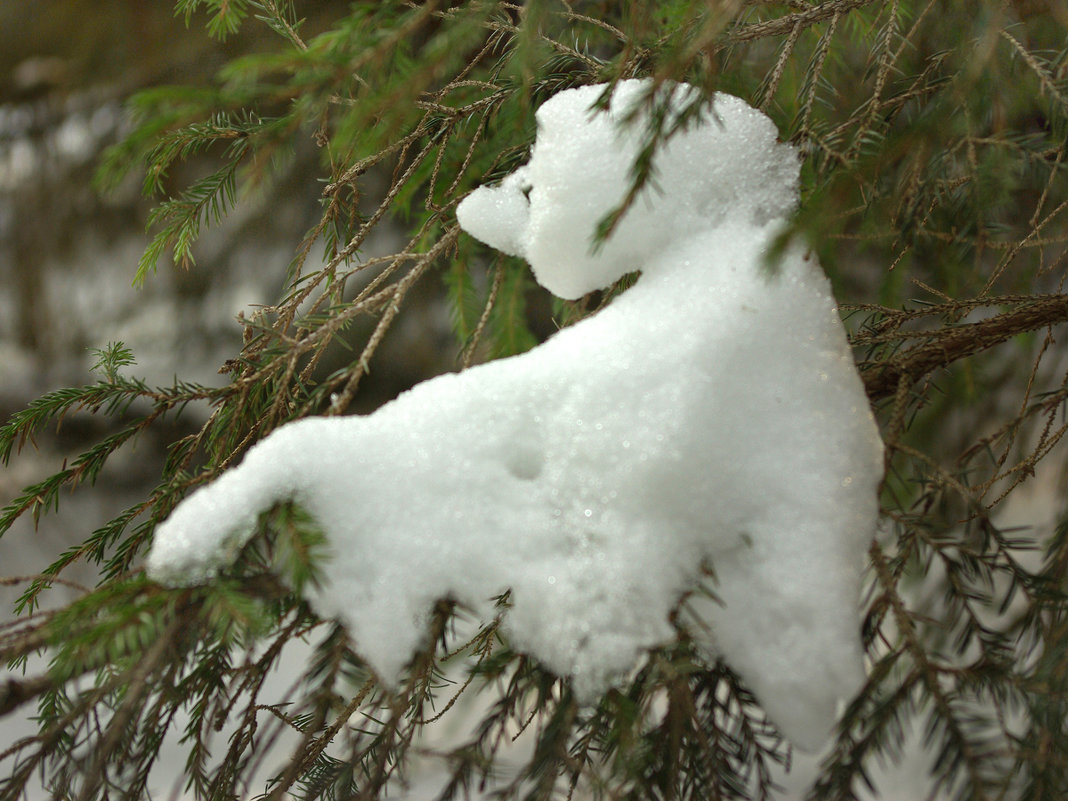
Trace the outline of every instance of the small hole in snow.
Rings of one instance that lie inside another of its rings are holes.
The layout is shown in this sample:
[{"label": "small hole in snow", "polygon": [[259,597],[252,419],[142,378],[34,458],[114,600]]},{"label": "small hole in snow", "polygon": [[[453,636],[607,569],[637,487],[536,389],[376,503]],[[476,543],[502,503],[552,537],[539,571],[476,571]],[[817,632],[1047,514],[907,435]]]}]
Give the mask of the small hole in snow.
[{"label": "small hole in snow", "polygon": [[532,480],[538,477],[541,472],[542,464],[539,458],[523,454],[519,454],[507,460],[506,466],[509,472],[517,478],[524,480]]}]

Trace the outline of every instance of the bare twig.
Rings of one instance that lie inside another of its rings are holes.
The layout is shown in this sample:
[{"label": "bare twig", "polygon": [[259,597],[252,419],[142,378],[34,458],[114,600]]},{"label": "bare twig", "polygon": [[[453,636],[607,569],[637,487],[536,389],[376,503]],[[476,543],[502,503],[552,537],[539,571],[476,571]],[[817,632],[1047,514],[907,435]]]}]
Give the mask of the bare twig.
[{"label": "bare twig", "polygon": [[976,323],[942,328],[924,335],[929,341],[912,347],[891,359],[862,368],[862,376],[868,396],[873,401],[887,397],[895,392],[902,377],[911,383],[937,369],[995,346],[1019,334],[1068,321],[1068,294],[1037,296],[1019,308]]}]

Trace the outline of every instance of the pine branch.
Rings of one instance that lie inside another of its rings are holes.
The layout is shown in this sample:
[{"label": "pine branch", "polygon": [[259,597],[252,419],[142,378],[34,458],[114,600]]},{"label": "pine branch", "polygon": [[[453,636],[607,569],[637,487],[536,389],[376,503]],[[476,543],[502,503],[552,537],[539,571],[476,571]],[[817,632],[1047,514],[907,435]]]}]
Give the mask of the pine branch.
[{"label": "pine branch", "polygon": [[1021,307],[977,323],[949,327],[909,337],[920,337],[929,340],[883,362],[862,366],[862,376],[868,396],[875,402],[896,393],[902,381],[911,384],[933,371],[996,346],[1017,335],[1068,321],[1068,294],[1037,296],[1023,303]]},{"label": "pine branch", "polygon": [[796,29],[802,29],[871,4],[875,0],[831,0],[820,4],[808,7],[803,10],[772,20],[740,26],[730,31],[725,38],[725,44],[736,44],[771,37],[791,34]]},{"label": "pine branch", "polygon": [[54,678],[46,674],[27,680],[8,679],[6,683],[0,687],[0,717],[6,716],[24,704],[36,698],[54,686]]},{"label": "pine branch", "polygon": [[[216,403],[208,423],[172,446],[161,486],[60,555],[22,594],[24,612],[67,566],[84,557],[104,563],[103,585],[56,615],[34,616],[0,636],[0,656],[18,663],[47,648],[55,670],[0,687],[0,714],[38,697],[41,734],[10,749],[16,764],[1,792],[15,797],[39,768],[63,794],[101,797],[121,770],[129,795],[142,794],[161,736],[185,708],[189,787],[202,797],[234,797],[260,766],[258,746],[294,729],[300,740],[269,791],[310,799],[376,793],[402,770],[419,730],[449,715],[460,692],[494,693],[469,740],[448,752],[445,795],[495,780],[498,795],[708,798],[766,796],[784,747],[740,682],[721,665],[700,664],[685,639],[650,655],[635,677],[590,712],[575,712],[565,683],[509,649],[494,621],[462,643],[446,632],[453,609],[438,609],[431,642],[394,696],[379,688],[338,627],[318,645],[293,689],[278,698],[260,698],[286,643],[320,627],[292,589],[315,580],[320,538],[295,507],[274,510],[233,570],[211,587],[179,592],[148,586],[132,569],[155,523],[186,489],[230,466],[248,446],[288,418],[347,407],[415,281],[449,263],[454,326],[469,358],[484,333],[496,355],[530,346],[527,273],[504,263],[484,290],[454,225],[453,206],[473,185],[501,177],[527,156],[535,105],[562,88],[648,74],[758,100],[805,155],[801,222],[827,270],[881,305],[856,306],[876,315],[854,338],[870,400],[895,399],[883,413],[890,458],[883,503],[892,528],[873,555],[879,582],[864,628],[872,665],[868,686],[845,713],[842,733],[811,797],[850,797],[874,761],[895,752],[912,720],[926,718],[940,784],[977,797],[1007,792],[1014,775],[1037,794],[1057,791],[1068,773],[1064,717],[1067,527],[1061,527],[1038,574],[1018,555],[1026,537],[997,530],[993,511],[1066,434],[1057,416],[1068,391],[1053,373],[1052,327],[1068,320],[1068,295],[1032,295],[1064,281],[1064,51],[1050,20],[1011,21],[1003,4],[874,3],[870,0],[700,3],[602,4],[597,15],[519,3],[356,3],[318,35],[305,34],[287,1],[178,0],[180,14],[208,13],[210,33],[223,39],[255,19],[274,32],[277,50],[230,61],[210,89],[157,88],[132,101],[138,128],[104,161],[99,180],[111,184],[144,155],[147,191],[167,197],[151,217],[159,228],[140,265],[139,281],[167,254],[188,263],[203,225],[221,220],[272,157],[310,137],[322,153],[322,216],[300,244],[280,300],[245,319],[245,348],[226,363],[231,382],[220,391],[187,386],[155,391],[120,375],[121,349],[100,354],[105,383],[47,394],[0,426],[0,458],[4,463],[50,424],[81,410],[118,422],[118,428],[56,474],[25,490],[0,516],[0,526],[53,507],[63,487],[94,479],[114,449],[192,399]],[[918,381],[1018,336],[1034,343],[1030,364],[1008,364],[1002,384],[963,362],[936,394]],[[655,114],[623,208],[653,179],[654,156],[674,128]],[[524,730],[536,743],[513,783],[493,775],[508,742]],[[361,252],[383,220],[409,227],[401,252],[365,259]],[[468,656],[475,664],[442,710],[427,708],[441,689],[442,664]],[[172,188],[174,164],[210,156],[222,159],[185,188]],[[563,323],[594,313],[612,294],[556,306]],[[914,284],[942,299],[924,309],[894,310]],[[956,442],[939,429],[948,412],[976,428]],[[939,601],[914,597],[909,587],[934,582],[938,572]],[[100,670],[97,686],[75,694],[66,682]],[[973,309],[1008,308],[981,322],[958,324]],[[224,729],[232,736],[221,758],[210,739]],[[269,645],[241,658],[238,649],[258,637]],[[338,365],[324,354],[337,343],[348,349]],[[199,456],[207,461],[200,476],[185,475]]]}]

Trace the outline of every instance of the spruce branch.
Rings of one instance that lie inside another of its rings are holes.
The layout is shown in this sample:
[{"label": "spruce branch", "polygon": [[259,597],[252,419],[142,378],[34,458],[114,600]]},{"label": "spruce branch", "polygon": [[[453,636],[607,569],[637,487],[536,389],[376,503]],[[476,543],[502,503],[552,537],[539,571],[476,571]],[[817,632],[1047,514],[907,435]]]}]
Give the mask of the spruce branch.
[{"label": "spruce branch", "polygon": [[0,687],[0,717],[6,716],[24,704],[36,698],[54,686],[54,679],[46,674],[25,680],[8,679],[6,683]]},{"label": "spruce branch", "polygon": [[[888,397],[896,391],[902,379],[910,384],[936,370],[1000,344],[1017,335],[1068,321],[1068,295],[1059,294],[1030,298],[1022,302],[1018,308],[976,323],[951,326],[920,334],[913,333],[897,335],[902,339],[922,339],[926,341],[911,347],[892,357],[874,364],[862,365],[862,376],[868,396],[874,401]],[[947,312],[961,308],[949,303]]]},{"label": "spruce branch", "polygon": [[725,38],[724,46],[755,40],[783,35],[791,35],[796,28],[806,28],[815,24],[872,4],[875,0],[830,0],[772,20],[744,25],[731,29]]},{"label": "spruce branch", "polygon": [[[443,760],[443,797],[491,787],[498,795],[704,798],[768,796],[786,749],[739,680],[722,665],[699,663],[683,632],[591,711],[575,711],[565,683],[507,647],[496,621],[454,641],[448,631],[455,609],[439,608],[428,645],[396,694],[376,684],[339,627],[330,627],[288,692],[270,698],[266,681],[290,640],[325,631],[292,589],[315,579],[316,539],[293,508],[270,514],[237,568],[213,587],[181,592],[148,586],[135,571],[141,548],[181,494],[235,462],[249,445],[290,418],[349,407],[391,327],[410,311],[410,289],[445,264],[461,359],[518,352],[530,345],[528,279],[515,261],[486,266],[453,225],[452,208],[473,185],[497,179],[527,157],[535,105],[562,88],[640,75],[730,91],[764,107],[804,155],[801,223],[824,265],[866,303],[843,306],[873,315],[854,336],[867,393],[884,417],[890,463],[882,502],[890,528],[872,553],[876,580],[863,631],[872,661],[868,685],[846,712],[837,743],[810,795],[811,799],[850,798],[917,720],[927,724],[939,784],[969,797],[1056,794],[1068,775],[1065,709],[1068,526],[1055,532],[1040,570],[1022,556],[1029,534],[999,530],[994,512],[1067,433],[1059,415],[1068,397],[1051,336],[1068,312],[1064,283],[1064,48],[1051,18],[1020,17],[1007,6],[845,0],[726,3],[714,13],[700,4],[601,4],[600,10],[501,3],[355,3],[318,34],[307,33],[288,2],[179,0],[179,14],[208,13],[210,33],[222,38],[255,21],[273,31],[276,51],[231,61],[210,89],[149,89],[132,102],[136,131],[108,154],[99,179],[112,184],[144,156],[147,190],[163,198],[139,280],[166,255],[189,261],[202,226],[222,220],[269,161],[309,139],[322,152],[321,216],[296,248],[287,283],[276,303],[244,319],[245,347],[225,364],[228,386],[151,388],[120,375],[122,352],[100,353],[103,382],[46,394],[0,426],[0,459],[5,463],[69,414],[90,412],[113,423],[107,437],[8,504],[0,525],[54,508],[61,488],[93,481],[115,449],[194,400],[215,404],[208,422],[172,445],[161,484],[27,580],[20,624],[0,630],[0,656],[17,665],[42,652],[54,657],[55,671],[0,686],[0,714],[38,698],[41,734],[13,746],[14,767],[0,794],[15,798],[35,771],[45,771],[54,791],[102,798],[120,774],[130,795],[143,795],[160,737],[186,708],[187,786],[200,797],[235,797],[269,757],[260,747],[296,731],[297,742],[268,792],[305,798],[372,796],[391,787],[415,752]],[[58,613],[30,613],[57,575],[82,558],[103,564],[102,584]],[[422,728],[456,718],[459,692],[488,696],[469,737],[442,753],[421,751]],[[626,203],[655,186],[654,157],[673,128],[655,115]],[[1015,337],[1030,347],[1027,360],[973,370],[967,360]],[[534,740],[534,752],[510,778],[496,770],[517,731]],[[398,253],[367,256],[381,224],[408,227]],[[558,323],[593,314],[613,293],[555,305]],[[471,663],[440,710],[428,706],[442,691],[444,666]],[[174,186],[178,162],[217,159],[185,187]],[[911,285],[931,291],[937,303],[899,310]],[[964,436],[930,431],[959,414]],[[98,672],[97,686],[75,693],[72,680]],[[924,379],[958,364],[935,393]],[[338,363],[326,354],[339,343],[352,352]],[[913,591],[937,581],[938,601]],[[222,755],[211,738],[230,736]],[[962,324],[975,311],[993,316]]]}]

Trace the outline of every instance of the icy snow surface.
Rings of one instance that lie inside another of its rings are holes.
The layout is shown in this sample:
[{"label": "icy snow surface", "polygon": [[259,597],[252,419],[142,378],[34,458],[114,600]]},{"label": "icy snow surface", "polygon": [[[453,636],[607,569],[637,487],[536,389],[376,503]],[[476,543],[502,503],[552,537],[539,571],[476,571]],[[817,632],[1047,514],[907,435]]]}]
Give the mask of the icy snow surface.
[{"label": "icy snow surface", "polygon": [[[796,203],[798,162],[794,149],[778,142],[772,121],[737,98],[720,94],[699,121],[671,139],[656,159],[656,188],[643,191],[604,246],[592,247],[593,227],[622,200],[640,141],[638,127],[620,121],[648,86],[629,80],[616,88],[609,112],[590,111],[603,85],[559,92],[537,111],[538,132],[529,162],[499,185],[475,190],[457,209],[460,226],[487,244],[528,259],[539,282],[561,297],[575,298],[639,269],[641,280],[597,315],[560,332],[529,353],[426,381],[367,417],[305,419],[282,427],[249,451],[242,464],[186,499],[157,531],[148,562],[149,575],[167,583],[202,583],[233,559],[259,513],[281,499],[294,499],[318,519],[333,546],[323,590],[308,590],[317,612],[343,620],[368,663],[389,683],[423,643],[432,602],[448,595],[491,620],[493,597],[511,588],[505,631],[512,645],[573,682],[581,698],[593,699],[637,664],[646,649],[673,640],[669,613],[701,579],[702,564],[714,569],[717,602],[690,597],[700,613],[686,624],[745,678],[775,723],[796,746],[812,750],[824,744],[840,703],[863,683],[857,604],[863,558],[876,521],[883,449],[826,280],[813,258],[791,246],[769,271],[762,256]],[[678,85],[672,103],[681,105],[690,89]]]}]

